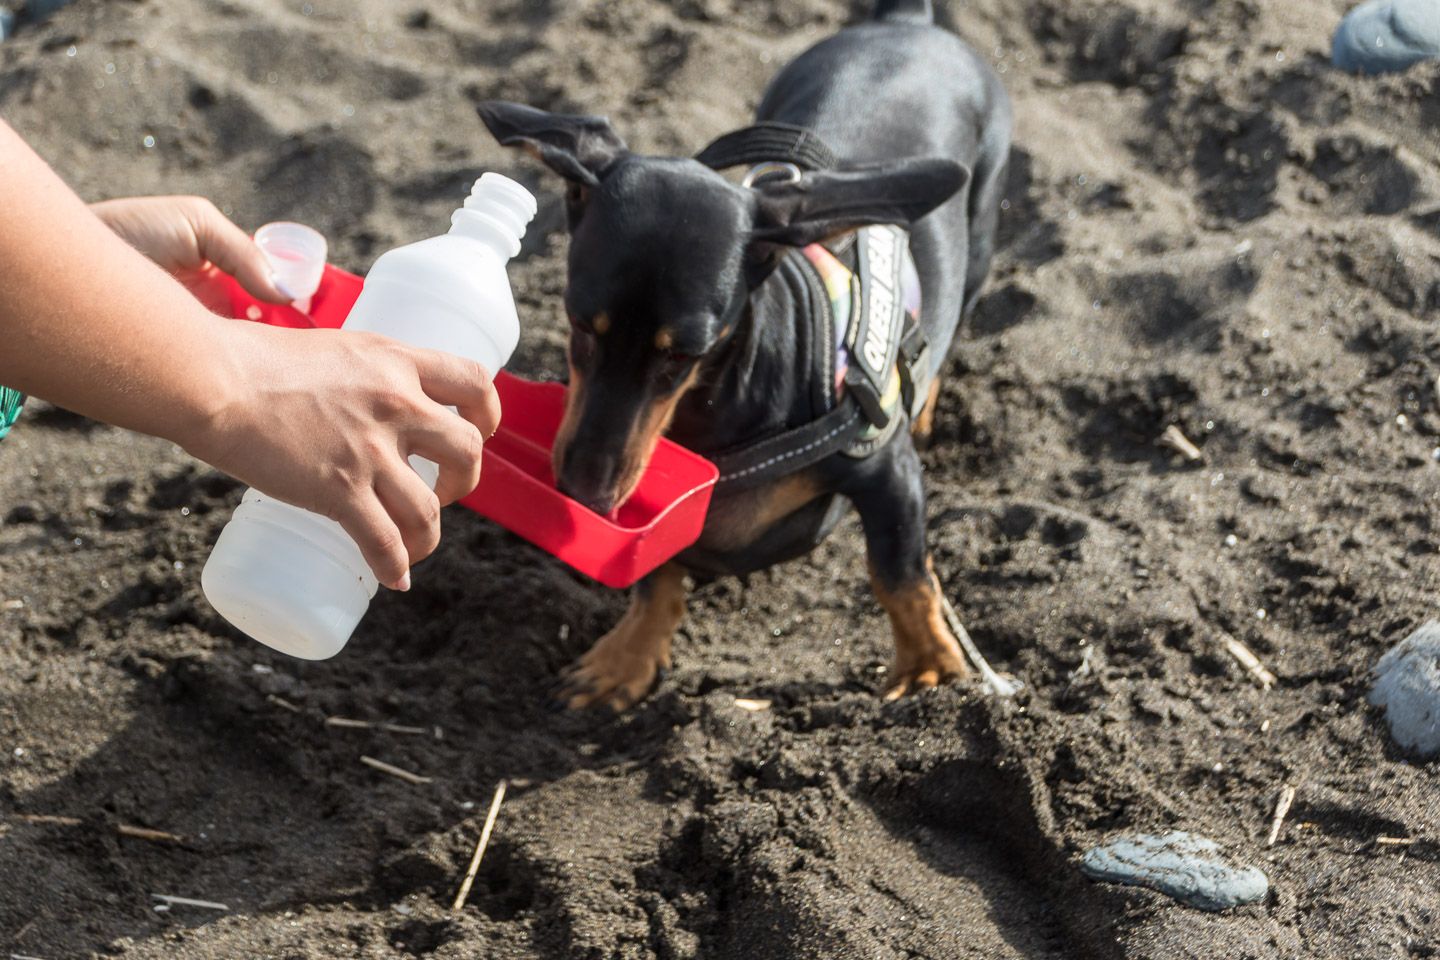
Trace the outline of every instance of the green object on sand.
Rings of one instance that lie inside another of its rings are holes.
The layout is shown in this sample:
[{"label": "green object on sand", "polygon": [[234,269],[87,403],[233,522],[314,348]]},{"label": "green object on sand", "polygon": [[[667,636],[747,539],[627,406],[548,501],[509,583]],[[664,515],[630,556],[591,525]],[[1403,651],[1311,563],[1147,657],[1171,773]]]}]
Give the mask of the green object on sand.
[{"label": "green object on sand", "polygon": [[15,390],[5,387],[0,387],[0,439],[4,438],[20,415],[25,399],[25,395]]}]

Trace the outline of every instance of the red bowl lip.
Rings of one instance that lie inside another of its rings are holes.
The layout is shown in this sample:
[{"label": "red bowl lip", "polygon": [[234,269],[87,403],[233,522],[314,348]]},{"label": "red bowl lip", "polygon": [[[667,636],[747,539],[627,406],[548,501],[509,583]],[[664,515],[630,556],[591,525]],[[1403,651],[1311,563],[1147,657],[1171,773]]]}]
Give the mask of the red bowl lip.
[{"label": "red bowl lip", "polygon": [[[561,492],[556,488],[517,468],[516,472],[524,478],[526,484],[543,493],[547,498],[572,505],[594,524],[629,537],[642,537],[651,533],[673,512],[695,496],[715,486],[719,477],[718,467],[706,458],[662,436],[645,470],[655,469],[657,458],[683,461],[688,469],[693,468],[699,478],[699,483],[693,483],[641,526],[627,526],[611,520]],[[502,389],[506,380],[534,386],[564,390],[566,385],[558,381],[533,381],[502,371],[495,376],[496,387]],[[542,449],[548,449],[523,434],[513,434],[516,439]],[[496,452],[495,457],[504,460],[503,454]]]}]

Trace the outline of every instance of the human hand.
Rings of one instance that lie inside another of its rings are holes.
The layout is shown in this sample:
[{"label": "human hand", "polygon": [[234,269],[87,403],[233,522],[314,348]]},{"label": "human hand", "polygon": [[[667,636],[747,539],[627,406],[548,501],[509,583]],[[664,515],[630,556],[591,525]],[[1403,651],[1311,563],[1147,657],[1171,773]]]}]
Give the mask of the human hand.
[{"label": "human hand", "polygon": [[[269,495],[338,521],[356,542],[380,582],[394,589],[409,590],[409,566],[430,554],[440,540],[439,508],[469,493],[478,484],[483,443],[499,426],[500,406],[488,372],[476,363],[447,354],[418,349],[376,334],[325,330],[291,331],[243,323],[224,323],[216,347],[226,374],[216,386],[216,400],[205,419],[172,431],[190,453]],[[433,493],[406,461],[413,453],[439,465],[439,481]]]},{"label": "human hand", "polygon": [[289,303],[293,298],[277,288],[271,278],[271,269],[256,243],[205,198],[187,196],[120,198],[92,204],[90,210],[131,246],[181,281],[197,299],[216,312],[227,313],[228,307],[223,289],[217,282],[218,272],[234,277],[251,295],[270,303]]}]

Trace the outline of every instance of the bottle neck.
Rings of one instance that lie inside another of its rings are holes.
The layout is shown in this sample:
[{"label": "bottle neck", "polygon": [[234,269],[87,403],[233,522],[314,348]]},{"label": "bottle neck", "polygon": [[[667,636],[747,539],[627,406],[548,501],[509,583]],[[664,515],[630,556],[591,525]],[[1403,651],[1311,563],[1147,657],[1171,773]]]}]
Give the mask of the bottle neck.
[{"label": "bottle neck", "polygon": [[501,261],[508,261],[520,251],[520,238],[494,218],[463,208],[455,212],[449,234],[477,241],[493,252]]},{"label": "bottle neck", "polygon": [[522,238],[537,209],[536,200],[525,188],[510,179],[494,173],[486,173],[476,181],[465,205],[453,214],[450,233],[480,241],[494,250],[506,261],[520,252]]}]

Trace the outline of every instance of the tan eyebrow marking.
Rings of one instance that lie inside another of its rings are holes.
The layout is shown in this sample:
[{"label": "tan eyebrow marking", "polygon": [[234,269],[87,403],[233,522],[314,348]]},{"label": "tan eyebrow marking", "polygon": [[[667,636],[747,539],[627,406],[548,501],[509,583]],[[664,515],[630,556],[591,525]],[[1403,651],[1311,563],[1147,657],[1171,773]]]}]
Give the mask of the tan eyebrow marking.
[{"label": "tan eyebrow marking", "polygon": [[655,345],[658,350],[668,350],[673,346],[674,340],[673,332],[667,327],[662,327],[657,333],[655,337]]},{"label": "tan eyebrow marking", "polygon": [[597,335],[604,335],[610,329],[611,323],[608,313],[601,312],[595,315],[592,322],[593,329]]}]

